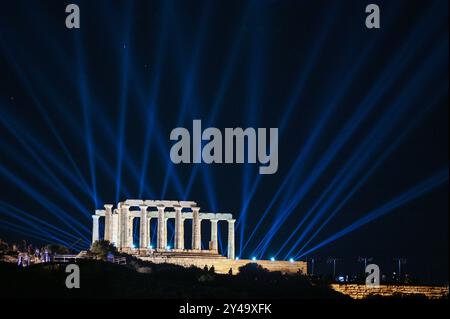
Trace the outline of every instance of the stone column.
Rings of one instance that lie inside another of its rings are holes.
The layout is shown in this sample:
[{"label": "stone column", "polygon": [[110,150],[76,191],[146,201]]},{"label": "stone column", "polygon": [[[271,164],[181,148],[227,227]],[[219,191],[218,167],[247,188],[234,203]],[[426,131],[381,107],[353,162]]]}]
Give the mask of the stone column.
[{"label": "stone column", "polygon": [[116,247],[119,248],[121,247],[121,234],[122,230],[121,226],[122,222],[122,212],[121,205],[120,201],[117,205],[117,207],[115,210],[117,213],[117,224],[116,243]]},{"label": "stone column", "polygon": [[141,211],[140,224],[140,239],[139,237],[140,244],[140,248],[145,250],[148,246],[148,240],[149,236],[148,233],[147,206],[143,205],[140,206]]},{"label": "stone column", "polygon": [[163,207],[162,205],[157,207],[158,209],[158,222],[157,229],[158,227],[157,240],[157,249],[165,249],[165,243],[164,238],[166,238],[166,233],[165,226],[166,226],[165,222],[165,218],[164,205]]},{"label": "stone column", "polygon": [[129,231],[128,222],[129,224],[129,206],[124,204],[123,203],[120,207],[120,214],[119,219],[120,231],[119,235],[120,239],[120,248],[124,248],[128,247]]},{"label": "stone column", "polygon": [[182,209],[181,205],[180,207],[175,207],[175,212],[176,210],[175,217],[175,244],[174,242],[175,249],[183,250],[184,248],[184,223],[181,210],[183,210]]},{"label": "stone column", "polygon": [[192,209],[193,213],[192,232],[192,249],[195,250],[201,250],[201,228],[199,214],[200,207],[193,207]]},{"label": "stone column", "polygon": [[128,235],[127,246],[128,248],[132,248],[133,244],[134,235],[133,231],[134,227],[134,216],[129,216],[128,223]]},{"label": "stone column", "polygon": [[167,249],[168,244],[167,239],[168,220],[170,219],[165,217],[164,220],[164,229],[163,244],[162,242],[164,249]]},{"label": "stone column", "polygon": [[112,241],[111,241],[117,248],[119,245],[119,214],[117,209],[115,209],[113,214],[112,215],[112,220],[111,231]]},{"label": "stone column", "polygon": [[231,219],[229,220],[228,221],[228,256],[227,254],[228,259],[235,259],[235,232],[234,227],[236,219]]},{"label": "stone column", "polygon": [[211,233],[210,250],[211,250],[215,252],[218,252],[218,237],[217,233],[218,221],[217,219],[212,219],[211,221],[210,219],[211,225]]},{"label": "stone column", "polygon": [[149,248],[151,244],[151,217],[148,217],[147,220],[147,225],[148,233],[147,238],[148,244],[147,248]]},{"label": "stone column", "polygon": [[113,241],[112,230],[113,226],[112,215],[112,209],[113,205],[109,204],[106,204],[104,205],[105,209],[105,224],[104,239],[110,241],[108,242],[112,242]]},{"label": "stone column", "polygon": [[93,220],[92,237],[92,243],[93,243],[98,240],[99,240],[99,215],[92,215]]}]

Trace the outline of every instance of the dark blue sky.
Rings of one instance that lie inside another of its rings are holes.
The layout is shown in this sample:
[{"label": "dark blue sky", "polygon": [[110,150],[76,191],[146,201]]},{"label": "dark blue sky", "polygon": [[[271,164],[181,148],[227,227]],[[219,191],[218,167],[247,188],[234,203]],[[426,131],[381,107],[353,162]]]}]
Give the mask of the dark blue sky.
[{"label": "dark blue sky", "polygon": [[[354,271],[357,256],[373,256],[386,273],[394,268],[392,257],[408,257],[407,270],[429,280],[448,281],[448,1],[372,1],[381,7],[381,30],[365,28],[365,1],[75,1],[81,8],[81,30],[65,29],[65,1],[26,1],[2,2],[0,12],[0,237],[12,241],[24,238],[37,242],[54,241],[69,244],[83,238],[75,246],[86,247],[90,238],[91,212],[105,204],[128,198],[196,200],[204,211],[232,212],[238,219],[236,252],[239,257],[280,258],[342,257],[341,271]],[[174,165],[169,160],[170,131],[179,125],[191,129],[192,119],[201,119],[204,127],[279,127],[279,168],[277,174],[260,176],[256,164],[196,164]],[[225,244],[226,236],[224,224],[220,229]],[[209,234],[205,223],[204,245]],[[323,272],[331,267],[322,262]]]}]

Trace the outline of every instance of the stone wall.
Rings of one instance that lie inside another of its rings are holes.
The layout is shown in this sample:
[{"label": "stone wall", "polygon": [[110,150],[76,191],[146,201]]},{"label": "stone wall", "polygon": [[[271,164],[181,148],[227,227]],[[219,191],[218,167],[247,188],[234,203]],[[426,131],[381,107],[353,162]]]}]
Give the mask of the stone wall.
[{"label": "stone wall", "polygon": [[155,263],[170,263],[186,267],[190,267],[192,265],[201,268],[214,266],[215,272],[225,274],[229,272],[231,267],[233,274],[237,274],[239,272],[238,268],[249,263],[256,263],[271,271],[279,271],[283,273],[295,274],[299,272],[306,274],[307,272],[307,266],[305,262],[274,261],[262,260],[255,261],[243,259],[239,260],[231,260],[223,257],[219,258],[192,258],[172,257],[168,258],[160,257],[137,257],[143,260]]},{"label": "stone wall", "polygon": [[424,295],[430,299],[437,299],[445,297],[449,298],[448,297],[449,291],[449,287],[429,286],[422,286],[388,285],[381,285],[378,287],[369,287],[365,285],[349,284],[332,284],[331,287],[335,290],[339,292],[350,296],[355,299],[361,299],[366,298],[371,295],[390,296],[397,294],[403,294],[407,295],[418,294]]}]

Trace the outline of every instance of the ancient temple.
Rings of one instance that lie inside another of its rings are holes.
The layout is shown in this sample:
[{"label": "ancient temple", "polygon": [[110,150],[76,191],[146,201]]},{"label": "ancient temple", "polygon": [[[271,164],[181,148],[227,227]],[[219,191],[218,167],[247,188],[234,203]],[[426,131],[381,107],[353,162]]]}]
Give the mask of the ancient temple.
[{"label": "ancient temple", "polygon": [[[202,252],[201,243],[202,239],[201,230],[202,220],[209,220],[211,225],[211,237],[209,243],[209,252],[218,253],[218,239],[217,228],[219,222],[228,222],[228,246],[227,256],[230,260],[235,258],[235,233],[234,229],[235,221],[230,213],[222,213],[200,212],[200,207],[197,206],[196,202],[190,201],[148,200],[128,200],[118,203],[116,208],[110,204],[104,205],[105,210],[96,210],[93,216],[93,221],[92,242],[99,240],[99,221],[100,217],[104,217],[104,239],[109,241],[115,245],[119,250],[130,252],[135,251],[141,253],[149,250],[156,252],[172,251],[172,253],[177,252]],[[192,219],[192,249],[186,250],[184,246],[184,222],[188,219]],[[175,220],[175,234],[174,247],[172,248],[167,246],[167,221],[172,218]],[[150,245],[150,221],[153,217],[157,219],[157,240],[155,246]],[[133,236],[134,218],[140,218],[139,241],[139,247],[135,248],[133,245]]]}]

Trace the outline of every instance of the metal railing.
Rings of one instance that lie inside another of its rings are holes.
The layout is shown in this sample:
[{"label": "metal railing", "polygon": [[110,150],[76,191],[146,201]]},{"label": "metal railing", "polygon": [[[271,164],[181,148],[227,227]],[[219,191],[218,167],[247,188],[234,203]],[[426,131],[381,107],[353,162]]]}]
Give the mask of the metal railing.
[{"label": "metal railing", "polygon": [[52,259],[53,262],[64,262],[62,263],[77,261],[78,257],[78,255],[70,255],[66,254],[68,255],[54,255]]},{"label": "metal railing", "polygon": [[[67,263],[68,262],[75,262],[79,259],[85,259],[86,257],[78,255],[71,254],[67,254],[61,255],[63,254],[57,254],[52,257],[52,261],[55,262]],[[116,257],[107,260],[109,261],[120,265],[127,264],[126,257]]]},{"label": "metal railing", "polygon": [[128,263],[126,261],[126,257],[117,257],[119,258],[114,258],[113,261],[113,263],[119,264],[120,265]]}]

